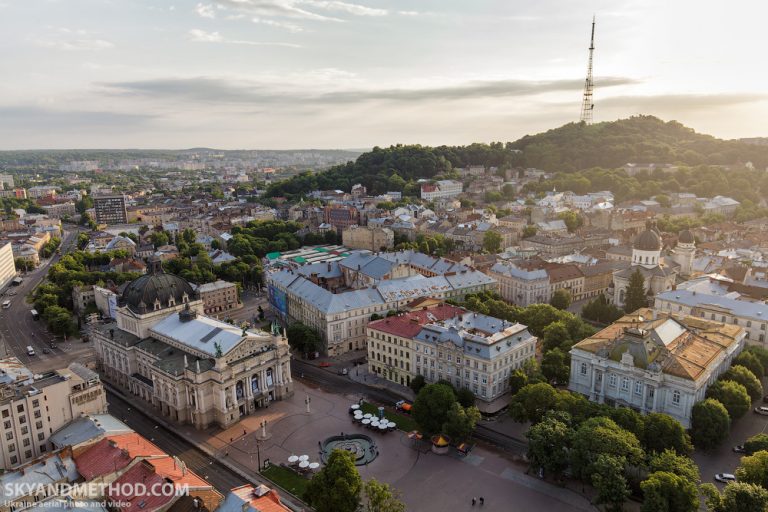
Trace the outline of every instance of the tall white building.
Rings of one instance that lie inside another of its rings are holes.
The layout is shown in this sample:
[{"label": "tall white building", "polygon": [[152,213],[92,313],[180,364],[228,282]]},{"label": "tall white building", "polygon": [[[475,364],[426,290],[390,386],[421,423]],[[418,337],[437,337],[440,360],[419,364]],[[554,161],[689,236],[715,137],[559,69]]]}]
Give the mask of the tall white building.
[{"label": "tall white building", "polygon": [[423,184],[421,187],[421,198],[427,201],[431,201],[435,199],[454,197],[462,193],[463,189],[463,185],[462,182],[453,180],[440,180],[433,184]]},{"label": "tall white building", "polygon": [[704,398],[707,387],[729,368],[733,359],[744,347],[745,332],[741,327],[690,316],[678,316],[645,308],[623,317],[610,326],[574,345],[571,350],[571,369],[569,389],[584,395],[590,400],[618,407],[629,407],[642,414],[654,412],[665,413],[676,419],[686,428],[690,427],[692,406]]},{"label": "tall white building", "polygon": [[17,272],[15,265],[12,243],[8,242],[0,248],[0,289],[4,287],[16,276]]},{"label": "tall white building", "polygon": [[68,368],[34,376],[16,357],[0,359],[0,469],[9,469],[26,463],[52,450],[53,446],[49,440],[51,434],[68,423],[84,415],[105,413],[107,405],[105,392],[97,374],[76,362]]}]

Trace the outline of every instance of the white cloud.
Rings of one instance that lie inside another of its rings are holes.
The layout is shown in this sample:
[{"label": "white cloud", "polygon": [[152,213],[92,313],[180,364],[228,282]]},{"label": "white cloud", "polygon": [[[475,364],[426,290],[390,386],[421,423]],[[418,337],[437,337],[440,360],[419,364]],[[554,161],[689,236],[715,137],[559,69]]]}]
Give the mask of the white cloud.
[{"label": "white cloud", "polygon": [[359,16],[384,16],[388,14],[388,11],[384,9],[372,8],[366,6],[335,0],[300,0],[300,2],[309,6],[322,9],[336,11],[340,11]]},{"label": "white cloud", "polygon": [[201,43],[218,43],[242,45],[257,46],[276,46],[294,48],[301,48],[301,45],[283,42],[269,42],[229,39],[225,38],[218,32],[209,32],[198,29],[191,29],[188,33],[191,41]]},{"label": "white cloud", "polygon": [[285,29],[293,33],[296,33],[304,31],[302,27],[296,24],[288,22],[277,21],[272,19],[255,17],[251,19],[253,23],[255,23]]},{"label": "white cloud", "polygon": [[101,50],[113,48],[114,44],[109,41],[101,39],[83,38],[84,39],[60,40],[48,40],[44,39],[36,40],[35,43],[39,46],[56,49],[69,51],[88,50]]},{"label": "white cloud", "polygon": [[206,18],[215,18],[216,14],[215,13],[214,6],[211,4],[206,4],[198,3],[195,8],[195,12],[201,17]]},{"label": "white cloud", "polygon": [[340,18],[319,13],[317,10],[341,12],[357,16],[383,16],[388,14],[388,10],[369,7],[359,4],[335,0],[218,0],[217,7],[247,13],[261,17],[274,17],[304,19],[318,21],[331,21],[340,22],[345,21]]},{"label": "white cloud", "polygon": [[190,40],[194,42],[210,42],[214,43],[223,41],[223,37],[217,32],[207,32],[203,30],[197,29],[191,29],[189,32]]}]

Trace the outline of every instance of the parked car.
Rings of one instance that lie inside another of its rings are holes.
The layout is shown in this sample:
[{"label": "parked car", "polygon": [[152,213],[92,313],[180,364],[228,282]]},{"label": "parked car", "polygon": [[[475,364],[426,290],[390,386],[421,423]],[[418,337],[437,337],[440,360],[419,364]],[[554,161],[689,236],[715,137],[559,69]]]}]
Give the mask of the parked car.
[{"label": "parked car", "polygon": [[754,412],[758,414],[764,415],[768,415],[768,406],[759,406],[754,409]]},{"label": "parked car", "polygon": [[737,481],[735,475],[727,473],[722,473],[720,474],[716,474],[714,478],[716,481],[724,483],[733,482]]},{"label": "parked car", "polygon": [[733,452],[738,453],[746,453],[746,451],[744,445],[738,445],[733,447]]},{"label": "parked car", "polygon": [[768,403],[768,395],[765,395],[763,398],[763,402],[766,403]]},{"label": "parked car", "polygon": [[46,347],[45,346],[42,350],[42,351],[44,354],[48,354],[50,353],[50,349]]}]

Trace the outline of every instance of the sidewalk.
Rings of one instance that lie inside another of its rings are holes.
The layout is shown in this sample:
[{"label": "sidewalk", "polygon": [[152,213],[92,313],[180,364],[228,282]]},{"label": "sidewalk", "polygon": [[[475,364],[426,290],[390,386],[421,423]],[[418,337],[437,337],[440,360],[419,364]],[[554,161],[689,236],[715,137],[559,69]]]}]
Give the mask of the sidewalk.
[{"label": "sidewalk", "polygon": [[198,430],[189,425],[181,425],[168,422],[156,411],[142,401],[124,393],[107,381],[102,381],[103,386],[130,404],[134,408],[142,412],[170,432],[181,434],[195,447],[228,468],[241,477],[255,485],[263,484],[269,487],[277,488],[280,492],[281,500],[286,506],[295,512],[304,512],[312,508],[305,504],[300,499],[270,480],[229,458],[221,457],[221,446],[217,448],[208,443],[206,437],[216,439],[215,435],[211,437],[214,432],[222,433],[216,429]]},{"label": "sidewalk", "polygon": [[353,368],[349,368],[347,377],[351,380],[355,382],[363,385],[380,389],[386,389],[402,397],[406,400],[413,402],[415,399],[415,394],[410,388],[398,384],[383,378],[374,373],[370,372],[367,365],[358,365]]}]

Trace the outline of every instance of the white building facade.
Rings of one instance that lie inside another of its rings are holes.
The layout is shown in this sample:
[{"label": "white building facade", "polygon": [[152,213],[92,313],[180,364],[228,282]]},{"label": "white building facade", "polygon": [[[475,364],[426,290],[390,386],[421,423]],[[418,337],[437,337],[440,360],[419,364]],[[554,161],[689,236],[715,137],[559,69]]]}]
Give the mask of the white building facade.
[{"label": "white building facade", "polygon": [[745,333],[740,327],[691,317],[674,316],[649,309],[641,309],[631,315],[626,315],[607,328],[573,346],[571,350],[571,371],[569,389],[597,402],[619,407],[627,407],[644,414],[655,412],[669,414],[688,429],[691,423],[691,409],[696,402],[704,399],[707,387],[729,368],[733,359],[743,349]]}]

